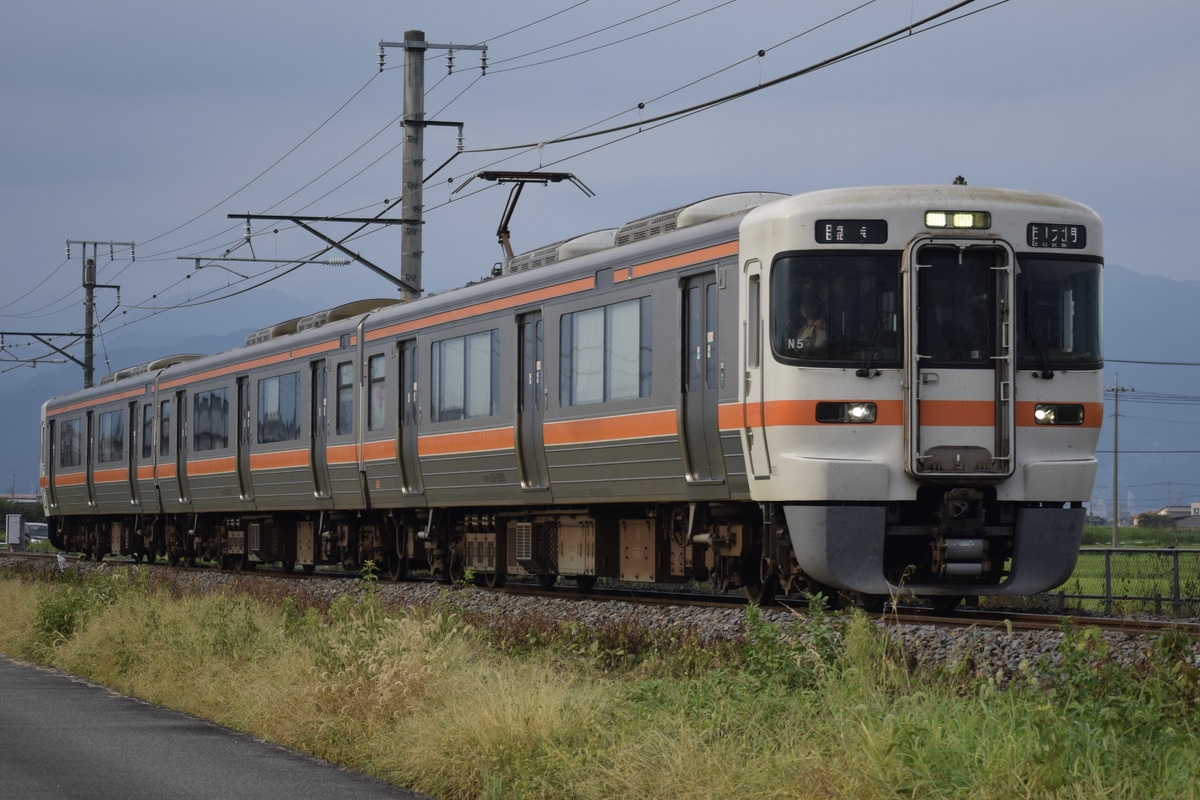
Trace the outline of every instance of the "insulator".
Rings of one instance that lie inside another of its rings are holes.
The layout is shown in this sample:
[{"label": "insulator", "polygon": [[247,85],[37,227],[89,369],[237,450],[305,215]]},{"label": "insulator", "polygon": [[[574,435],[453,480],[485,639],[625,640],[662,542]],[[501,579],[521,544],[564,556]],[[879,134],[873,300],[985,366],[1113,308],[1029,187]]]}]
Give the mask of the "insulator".
[{"label": "insulator", "polygon": [[486,76],[487,68],[487,54],[486,49],[482,51],[481,60],[481,74]]},{"label": "insulator", "polygon": [[379,71],[382,72],[385,66],[385,50],[381,43],[379,52],[378,63]]},{"label": "insulator", "polygon": [[330,258],[325,261],[326,266],[346,266],[350,264],[349,259],[339,258]]},{"label": "insulator", "polygon": [[450,48],[447,52],[447,61],[448,75],[452,75],[454,66],[454,50]]}]

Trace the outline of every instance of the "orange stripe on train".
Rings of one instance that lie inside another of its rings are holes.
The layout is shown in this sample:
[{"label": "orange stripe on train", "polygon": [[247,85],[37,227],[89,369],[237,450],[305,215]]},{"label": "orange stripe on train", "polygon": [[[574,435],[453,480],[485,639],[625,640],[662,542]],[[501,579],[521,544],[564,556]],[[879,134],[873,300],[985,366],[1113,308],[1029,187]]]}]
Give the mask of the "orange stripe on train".
[{"label": "orange stripe on train", "polygon": [[673,436],[677,434],[676,410],[659,411],[608,417],[545,423],[543,429],[544,445],[554,446],[661,436]]}]

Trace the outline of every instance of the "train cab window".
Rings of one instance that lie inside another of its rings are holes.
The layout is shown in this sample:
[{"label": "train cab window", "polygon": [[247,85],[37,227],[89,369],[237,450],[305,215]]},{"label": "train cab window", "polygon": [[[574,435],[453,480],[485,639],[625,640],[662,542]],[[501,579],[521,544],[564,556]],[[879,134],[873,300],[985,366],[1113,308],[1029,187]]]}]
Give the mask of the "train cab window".
[{"label": "train cab window", "polygon": [[300,372],[293,372],[287,374],[260,379],[258,383],[258,413],[257,442],[263,444],[297,440],[300,436]]},{"label": "train cab window", "polygon": [[141,432],[141,459],[150,459],[153,455],[153,448],[154,438],[153,434],[154,418],[154,411],[153,404],[148,403],[143,405],[142,409]]},{"label": "train cab window", "polygon": [[198,391],[193,394],[193,450],[200,452],[227,448],[229,444],[229,411],[228,388]]},{"label": "train cab window", "polygon": [[121,461],[123,456],[125,439],[124,424],[124,413],[119,410],[99,414],[98,438],[96,458],[99,463],[109,463]]},{"label": "train cab window", "polygon": [[819,252],[782,255],[774,261],[770,276],[770,334],[772,350],[779,360],[788,363],[818,365],[849,365],[867,362],[880,367],[899,366],[901,357],[900,314],[900,254],[896,252]]},{"label": "train cab window", "polygon": [[76,419],[60,421],[58,426],[59,432],[59,444],[58,448],[59,462],[58,466],[65,468],[81,466],[82,460],[82,419]]},{"label": "train cab window", "polygon": [[171,406],[172,404],[170,400],[165,400],[160,403],[159,458],[162,459],[170,456],[171,452]]},{"label": "train cab window", "polygon": [[631,300],[563,315],[561,319],[560,342],[560,401],[563,407],[647,397],[651,395],[652,342],[650,298],[638,298]]},{"label": "train cab window", "polygon": [[1016,302],[1017,316],[1016,333],[1018,368],[1038,370],[1097,366],[1101,360],[1100,332],[1101,302],[1101,263],[1093,260],[1037,257],[1018,257],[1020,269],[1016,279]]},{"label": "train cab window", "polygon": [[348,434],[353,431],[353,420],[354,414],[353,407],[354,387],[353,362],[342,362],[337,365],[337,380],[336,395],[337,399],[336,414],[336,434],[341,435]]},{"label": "train cab window", "polygon": [[498,414],[499,388],[499,330],[493,330],[437,341],[432,344],[431,374],[432,378],[431,399],[433,422],[443,422],[489,416]]},{"label": "train cab window", "polygon": [[368,409],[368,430],[372,431],[383,430],[385,423],[385,404],[386,400],[385,389],[386,362],[383,354],[371,356],[368,360],[368,393],[367,397]]}]

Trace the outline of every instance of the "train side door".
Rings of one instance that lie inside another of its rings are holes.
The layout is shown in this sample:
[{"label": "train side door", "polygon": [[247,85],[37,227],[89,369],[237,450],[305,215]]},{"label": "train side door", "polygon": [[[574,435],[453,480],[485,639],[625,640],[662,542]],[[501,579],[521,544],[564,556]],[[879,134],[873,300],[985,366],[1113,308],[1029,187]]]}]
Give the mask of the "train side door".
[{"label": "train side door", "polygon": [[329,385],[329,370],[326,358],[311,362],[310,369],[311,392],[310,461],[315,497],[328,498],[331,493],[327,451],[329,424],[328,391]]},{"label": "train side door", "polygon": [[136,506],[141,505],[138,466],[140,445],[144,432],[140,423],[138,411],[139,405],[138,401],[133,401],[128,404],[128,413],[127,428],[129,432],[126,462],[127,462],[127,479],[130,495],[131,505]]},{"label": "train side door", "polygon": [[57,424],[55,420],[49,419],[43,425],[43,442],[41,451],[43,455],[42,474],[45,478],[45,495],[50,508],[58,508],[56,478],[58,459]]},{"label": "train side door", "polygon": [[541,312],[533,312],[520,317],[518,323],[518,374],[519,384],[517,408],[518,418],[517,446],[522,486],[528,489],[542,489],[548,486],[547,469],[543,438],[543,428],[545,393],[543,388],[544,332]]},{"label": "train side door", "polygon": [[761,262],[755,259],[745,263],[746,283],[744,317],[745,323],[744,348],[743,417],[745,445],[750,473],[753,478],[769,478],[771,468],[765,424],[765,398],[763,371],[764,335],[764,320],[762,298]]},{"label": "train side door", "polygon": [[403,492],[415,494],[423,491],[417,448],[420,418],[420,408],[418,398],[418,354],[417,341],[413,339],[399,342],[399,400],[400,406],[397,449]]},{"label": "train side door", "polygon": [[251,439],[253,427],[251,421],[250,381],[248,376],[242,376],[237,379],[238,430],[236,442],[236,459],[240,498],[246,501],[253,500],[254,496],[250,466]]},{"label": "train side door", "polygon": [[175,437],[176,441],[175,454],[175,469],[179,502],[185,506],[190,504],[190,489],[187,471],[187,456],[191,443],[188,436],[189,424],[189,410],[187,404],[187,396],[185,391],[178,391],[175,396],[176,414]]},{"label": "train side door", "polygon": [[909,341],[907,370],[909,374],[906,421],[910,475],[925,477],[985,476],[1003,477],[1013,474],[1013,438],[1014,432],[1012,306],[1015,257],[1005,244],[991,241],[926,239],[915,242],[906,253]]},{"label": "train side door", "polygon": [[96,432],[94,421],[94,412],[90,410],[86,412],[86,450],[85,457],[87,500],[89,506],[93,507],[97,506],[94,473],[94,467],[97,448],[95,440]]},{"label": "train side door", "polygon": [[682,436],[685,467],[689,481],[698,482],[724,480],[723,460],[720,448],[718,420],[718,383],[717,288],[715,273],[709,272],[685,278],[682,289],[682,336],[683,348],[681,417],[683,424]]}]

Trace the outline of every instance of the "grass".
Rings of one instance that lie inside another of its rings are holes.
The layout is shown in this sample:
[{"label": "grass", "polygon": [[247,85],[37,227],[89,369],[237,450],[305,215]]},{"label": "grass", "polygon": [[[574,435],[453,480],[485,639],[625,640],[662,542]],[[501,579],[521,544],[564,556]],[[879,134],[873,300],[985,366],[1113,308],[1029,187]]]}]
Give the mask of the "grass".
[{"label": "grass", "polygon": [[0,578],[0,653],[49,663],[130,694],[190,712],[442,798],[997,798],[1196,797],[1200,783],[1200,672],[1187,661],[1193,641],[1178,634],[1159,641],[1152,664],[1135,672],[1114,667],[1102,639],[1093,631],[1069,632],[1054,664],[1024,673],[1005,686],[955,671],[917,668],[904,649],[859,614],[814,613],[779,626],[748,609],[743,640],[719,646],[677,640],[664,647],[639,631],[516,621],[499,628],[441,609],[387,609],[374,593],[313,609],[284,597],[212,594],[180,597],[169,583],[154,583],[146,570],[131,568],[106,574],[66,572],[48,580],[12,572]]}]

